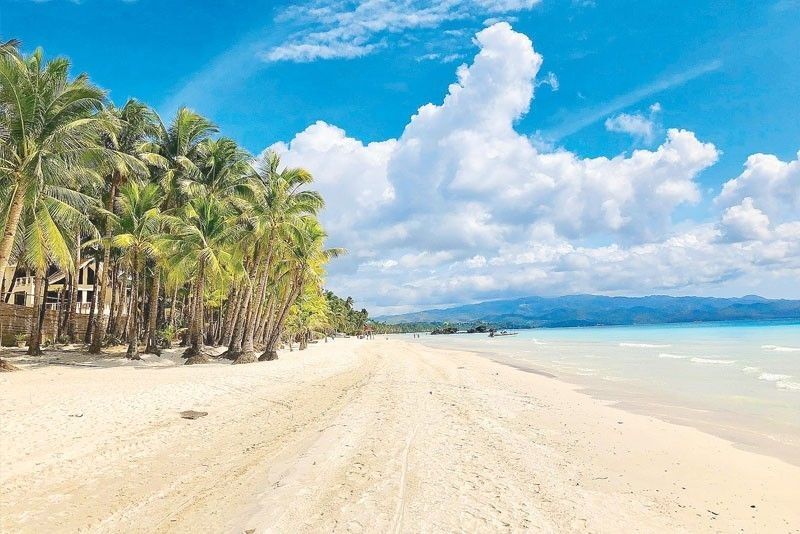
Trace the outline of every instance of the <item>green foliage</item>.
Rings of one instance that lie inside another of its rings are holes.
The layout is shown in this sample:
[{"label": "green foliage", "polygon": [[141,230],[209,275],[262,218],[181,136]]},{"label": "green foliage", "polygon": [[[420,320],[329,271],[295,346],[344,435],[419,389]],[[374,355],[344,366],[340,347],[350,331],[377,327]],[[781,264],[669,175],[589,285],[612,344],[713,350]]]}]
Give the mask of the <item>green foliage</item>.
[{"label": "green foliage", "polygon": [[350,297],[343,299],[337,296],[331,291],[326,291],[325,295],[330,311],[332,329],[336,332],[343,333],[350,335],[357,335],[363,333],[368,323],[368,313],[366,309],[362,309],[358,311],[353,308],[353,299]]},{"label": "green foliage", "polygon": [[445,326],[440,328],[435,329],[430,332],[431,335],[443,335],[454,334],[458,332],[458,328],[450,326]]},{"label": "green foliage", "polygon": [[[327,262],[345,253],[344,249],[325,247],[327,235],[317,217],[325,202],[311,187],[314,178],[303,168],[285,168],[275,152],[254,158],[228,137],[217,137],[218,129],[210,120],[184,107],[166,124],[149,106],[132,99],[118,108],[84,75],[69,77],[69,62],[61,57],[45,63],[41,49],[24,57],[15,41],[0,42],[0,222],[0,273],[10,261],[19,263],[44,276],[52,266],[73,272],[82,247],[104,264],[99,293],[113,292],[117,311],[127,309],[134,320],[126,321],[130,354],[136,356],[140,339],[172,342],[187,327],[194,352],[202,352],[202,339],[220,333],[224,315],[246,314],[245,329],[251,340],[256,329],[267,331],[262,341],[269,344],[283,334],[305,340],[337,331],[360,335],[368,326],[368,312],[353,310],[351,298],[343,300],[322,290]],[[114,325],[109,331],[110,339],[119,339],[122,331]],[[244,294],[250,299],[244,310],[232,309],[233,300],[242,307]],[[139,321],[149,307],[148,320]],[[159,317],[169,323],[155,325]]]}]

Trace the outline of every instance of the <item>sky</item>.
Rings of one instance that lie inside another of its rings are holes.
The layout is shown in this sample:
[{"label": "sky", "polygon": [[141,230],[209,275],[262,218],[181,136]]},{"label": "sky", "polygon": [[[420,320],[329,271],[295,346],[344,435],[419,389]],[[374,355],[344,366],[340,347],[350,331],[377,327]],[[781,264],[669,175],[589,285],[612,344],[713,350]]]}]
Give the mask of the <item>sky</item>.
[{"label": "sky", "polygon": [[507,297],[585,293],[620,295],[658,294],[800,298],[800,30],[800,0],[747,1],[471,0],[315,0],[299,2],[128,0],[0,0],[0,39],[20,38],[26,51],[41,45],[48,56],[69,56],[75,73],[86,72],[118,104],[133,96],[151,105],[167,120],[182,105],[206,115],[257,157],[266,150],[278,151],[287,165],[309,168],[328,203],[322,215],[331,245],[347,247],[349,254],[329,265],[326,286],[378,315]]}]

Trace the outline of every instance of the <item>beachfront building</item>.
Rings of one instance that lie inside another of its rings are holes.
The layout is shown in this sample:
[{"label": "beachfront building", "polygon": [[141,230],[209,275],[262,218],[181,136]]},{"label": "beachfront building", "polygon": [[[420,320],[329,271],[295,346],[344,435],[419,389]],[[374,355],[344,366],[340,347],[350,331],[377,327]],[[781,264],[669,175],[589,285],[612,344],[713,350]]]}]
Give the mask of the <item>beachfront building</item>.
[{"label": "beachfront building", "polygon": [[[30,307],[35,306],[36,294],[36,277],[30,271],[12,264],[7,268],[2,281],[4,289],[2,302]],[[102,262],[96,263],[91,258],[80,263],[77,275],[77,288],[78,292],[75,311],[79,313],[88,314],[96,289],[96,278],[102,271]],[[67,285],[67,273],[52,266],[47,276],[47,284],[46,307],[50,309],[59,309],[66,303],[64,292]],[[109,314],[112,293],[108,291],[103,313]]]}]

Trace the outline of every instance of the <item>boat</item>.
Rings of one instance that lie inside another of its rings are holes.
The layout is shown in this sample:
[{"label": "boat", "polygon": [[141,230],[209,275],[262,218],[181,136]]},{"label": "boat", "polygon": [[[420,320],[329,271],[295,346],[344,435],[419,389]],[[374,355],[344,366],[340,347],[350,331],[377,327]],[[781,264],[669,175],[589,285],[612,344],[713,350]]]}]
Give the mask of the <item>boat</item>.
[{"label": "boat", "polygon": [[498,337],[509,336],[513,336],[519,334],[516,332],[509,332],[505,330],[502,330],[498,332],[493,330],[492,329],[489,333],[489,337]]}]

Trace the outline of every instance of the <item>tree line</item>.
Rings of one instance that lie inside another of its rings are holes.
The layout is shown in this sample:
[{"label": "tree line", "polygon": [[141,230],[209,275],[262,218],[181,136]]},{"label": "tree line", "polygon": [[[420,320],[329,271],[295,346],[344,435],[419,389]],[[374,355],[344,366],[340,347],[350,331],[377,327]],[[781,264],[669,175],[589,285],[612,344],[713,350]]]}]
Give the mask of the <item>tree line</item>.
[{"label": "tree line", "polygon": [[[326,234],[317,217],[325,204],[320,194],[310,188],[313,178],[307,170],[282,166],[279,155],[269,152],[255,158],[206,118],[183,107],[166,124],[152,108],[132,98],[118,107],[84,73],[71,78],[69,60],[59,57],[46,62],[41,48],[26,56],[14,40],[0,45],[0,274],[12,264],[30,271],[35,279],[35,310],[27,341],[29,355],[41,354],[48,279],[54,269],[67,273],[59,299],[61,341],[86,343],[88,352],[96,354],[109,344],[126,343],[128,359],[141,359],[140,351],[155,352],[177,340],[185,346],[186,364],[209,362],[208,346],[226,346],[223,356],[239,363],[275,359],[281,342],[296,340],[303,348],[316,336],[342,330],[355,335],[364,330],[369,314],[352,309],[352,299],[343,300],[322,289],[325,264],[346,251],[325,246]],[[96,273],[84,339],[76,335],[77,267],[89,259]],[[9,287],[0,288],[5,303]]]}]

